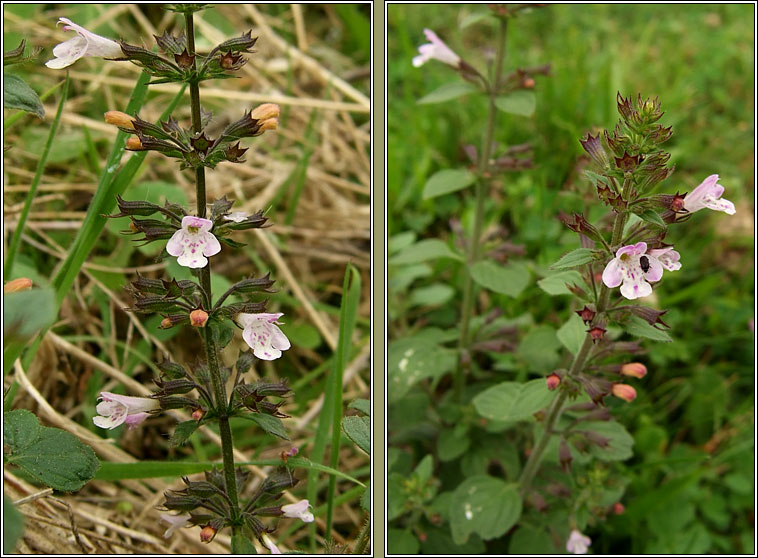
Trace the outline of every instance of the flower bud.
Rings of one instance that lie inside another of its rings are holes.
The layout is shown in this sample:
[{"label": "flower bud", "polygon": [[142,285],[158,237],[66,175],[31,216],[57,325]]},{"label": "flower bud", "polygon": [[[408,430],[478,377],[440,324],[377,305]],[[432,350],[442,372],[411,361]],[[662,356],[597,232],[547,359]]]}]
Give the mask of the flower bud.
[{"label": "flower bud", "polygon": [[560,376],[555,373],[551,373],[546,379],[547,389],[552,391],[556,389],[561,384],[561,380]]},{"label": "flower bud", "polygon": [[634,377],[640,379],[646,375],[647,371],[646,367],[643,363],[634,362],[632,363],[627,363],[622,365],[621,370],[622,375]]},{"label": "flower bud", "polygon": [[205,327],[208,319],[208,313],[201,309],[195,309],[190,314],[190,322],[191,326],[196,327]]},{"label": "flower bud", "polygon": [[268,130],[276,130],[278,126],[278,118],[271,118],[261,122],[260,126],[256,135],[259,135]]},{"label": "flower bud", "polygon": [[535,87],[535,81],[532,77],[528,77],[523,80],[522,85],[523,87],[527,89],[531,89]]},{"label": "flower bud", "polygon": [[585,305],[583,309],[575,311],[580,317],[586,325],[592,322],[596,314],[592,309]]},{"label": "flower bud", "polygon": [[126,149],[138,151],[136,150],[144,150],[142,143],[139,137],[132,136],[127,139],[126,145]]},{"label": "flower bud", "polygon": [[266,103],[259,106],[252,110],[251,114],[251,118],[261,121],[279,117],[280,112],[280,108],[277,104],[271,103]]},{"label": "flower bud", "polygon": [[206,412],[203,408],[198,408],[193,411],[191,415],[192,419],[196,421],[200,421],[204,416]]},{"label": "flower bud", "polygon": [[593,344],[597,341],[602,340],[607,330],[599,326],[595,326],[586,331],[592,336]]},{"label": "flower bud", "polygon": [[620,502],[616,502],[613,506],[613,513],[617,515],[622,515],[625,511],[625,506]]},{"label": "flower bud", "polygon": [[633,401],[636,397],[636,390],[632,386],[625,384],[614,384],[611,389],[611,393],[615,396],[628,402]]},{"label": "flower bud", "polygon": [[210,525],[206,525],[201,531],[200,536],[200,541],[206,543],[210,543],[215,537],[217,530]]},{"label": "flower bud", "polygon": [[126,129],[133,130],[135,129],[134,124],[135,119],[124,112],[118,111],[109,111],[104,114],[105,123],[113,125]]},{"label": "flower bud", "polygon": [[8,282],[4,286],[4,293],[10,293],[29,290],[31,289],[33,284],[31,279],[27,278],[18,278]]},{"label": "flower bud", "polygon": [[174,324],[170,318],[166,317],[161,321],[160,328],[163,329],[167,329],[172,328]]}]

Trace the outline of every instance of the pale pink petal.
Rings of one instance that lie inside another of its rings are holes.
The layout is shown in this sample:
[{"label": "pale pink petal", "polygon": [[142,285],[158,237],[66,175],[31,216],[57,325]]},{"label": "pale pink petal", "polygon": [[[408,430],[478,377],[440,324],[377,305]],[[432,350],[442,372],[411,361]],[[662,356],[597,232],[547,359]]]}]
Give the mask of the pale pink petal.
[{"label": "pale pink petal", "polygon": [[166,249],[169,254],[173,256],[180,256],[184,252],[185,240],[185,232],[182,230],[177,230],[169,240],[167,244]]},{"label": "pale pink petal", "polygon": [[169,528],[164,532],[164,538],[169,538],[173,533],[177,529],[191,526],[190,520],[191,518],[190,514],[173,515],[167,514],[161,514],[161,520],[169,524]]},{"label": "pale pink petal", "polygon": [[602,277],[603,282],[607,287],[612,288],[618,287],[621,283],[623,278],[623,273],[620,267],[619,259],[613,258],[606,266],[603,272]]},{"label": "pale pink petal", "polygon": [[627,299],[632,300],[643,297],[648,296],[652,293],[652,288],[650,284],[645,281],[632,281],[630,280],[623,283],[620,290],[621,294]]},{"label": "pale pink petal", "polygon": [[211,220],[203,218],[196,216],[184,216],[181,223],[182,229],[186,229],[189,227],[194,227],[203,230],[210,230],[213,224]]},{"label": "pale pink petal", "polygon": [[663,266],[659,260],[651,255],[647,255],[649,267],[648,271],[644,272],[644,276],[648,281],[655,282],[659,281],[663,275]]},{"label": "pale pink petal", "polygon": [[568,552],[575,554],[586,554],[591,543],[591,539],[575,529],[573,529],[570,534],[566,547]]},{"label": "pale pink petal", "polygon": [[213,256],[221,251],[221,246],[219,242],[215,236],[209,232],[205,232],[204,237],[205,245],[203,249],[203,255],[208,256]]},{"label": "pale pink petal", "polygon": [[284,517],[298,518],[307,523],[314,521],[314,516],[309,510],[310,506],[309,502],[306,498],[293,504],[284,505],[281,507]]}]

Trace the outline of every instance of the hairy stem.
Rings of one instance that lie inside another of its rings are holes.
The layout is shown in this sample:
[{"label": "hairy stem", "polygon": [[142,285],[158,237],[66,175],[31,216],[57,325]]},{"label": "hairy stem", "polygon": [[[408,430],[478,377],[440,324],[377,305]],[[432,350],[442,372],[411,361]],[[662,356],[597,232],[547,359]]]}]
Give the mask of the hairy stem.
[{"label": "hairy stem", "polygon": [[[554,399],[549,409],[545,422],[545,428],[543,433],[530,455],[519,479],[520,489],[522,497],[527,494],[533,479],[539,469],[544,453],[551,436],[554,432],[554,428],[561,415],[568,395],[563,389],[558,396]],[[580,349],[576,355],[566,376],[570,379],[583,370],[591,350],[593,343],[592,336],[588,332]],[[627,217],[627,213],[619,213],[615,217],[611,246],[616,247],[620,243]],[[598,324],[602,316],[606,312],[610,295],[610,289],[602,283],[597,308],[597,314],[593,324]]]},{"label": "hairy stem", "polygon": [[469,325],[473,313],[474,289],[469,269],[479,260],[481,246],[480,239],[483,227],[487,180],[486,174],[491,154],[492,142],[496,122],[497,112],[495,101],[502,77],[507,35],[507,19],[503,18],[500,22],[498,42],[493,81],[488,86],[489,103],[487,125],[478,162],[478,174],[475,186],[475,198],[476,202],[473,234],[467,247],[468,251],[464,281],[464,285],[459,342],[459,362],[455,377],[455,390],[457,399],[461,401],[465,379],[465,373],[469,366],[469,359],[463,359],[464,352],[469,349],[470,343]]},{"label": "hairy stem", "polygon": [[353,554],[363,554],[370,539],[370,521],[366,520],[359,534],[358,539],[354,548]]},{"label": "hairy stem", "polygon": [[[227,494],[231,501],[232,518],[236,520],[239,516],[239,508],[233,452],[234,445],[229,420],[229,401],[219,365],[216,345],[213,338],[212,329],[204,329],[204,338],[206,350],[207,363],[212,386],[219,423],[219,428],[222,444],[221,449],[222,453]],[[199,85],[197,79],[192,79],[189,83],[193,132],[198,133],[202,131]],[[199,217],[205,217],[206,211],[205,170],[202,166],[197,168],[195,173],[196,183],[197,211]],[[210,260],[206,266],[200,269],[199,276],[200,282],[205,294],[207,308],[211,309],[212,299],[210,280]],[[194,26],[192,13],[185,13],[187,40],[187,51],[190,56],[195,56]],[[238,528],[233,525],[233,532],[237,532]],[[193,69],[197,68],[193,59]]]}]

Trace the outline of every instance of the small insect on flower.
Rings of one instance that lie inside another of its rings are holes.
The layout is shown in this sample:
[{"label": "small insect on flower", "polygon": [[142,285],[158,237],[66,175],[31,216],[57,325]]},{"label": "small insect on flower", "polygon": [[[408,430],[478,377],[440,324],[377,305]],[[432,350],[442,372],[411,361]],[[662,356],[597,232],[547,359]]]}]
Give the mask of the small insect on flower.
[{"label": "small insect on flower", "polygon": [[641,268],[644,273],[648,272],[650,268],[650,264],[648,258],[649,257],[642,255],[644,256],[640,256],[639,262]]}]

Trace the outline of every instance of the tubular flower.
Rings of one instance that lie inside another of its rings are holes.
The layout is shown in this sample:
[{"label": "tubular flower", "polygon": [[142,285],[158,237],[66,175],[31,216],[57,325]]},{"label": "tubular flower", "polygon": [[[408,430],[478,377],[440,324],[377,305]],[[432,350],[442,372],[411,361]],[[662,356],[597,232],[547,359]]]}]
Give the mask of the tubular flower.
[{"label": "tubular flower", "polygon": [[249,215],[243,211],[233,212],[228,214],[224,216],[224,220],[231,221],[238,223],[244,221]]},{"label": "tubular flower", "polygon": [[611,390],[611,392],[614,396],[629,402],[633,401],[636,397],[636,391],[633,387],[626,384],[622,384],[614,384]]},{"label": "tubular flower", "polygon": [[419,55],[413,58],[412,63],[414,67],[419,67],[430,60],[435,59],[454,67],[458,68],[461,60],[459,56],[452,51],[434,32],[428,29],[424,29],[424,33],[427,39],[431,43],[424,44],[419,47]]},{"label": "tubular flower", "polygon": [[291,343],[277,325],[281,325],[277,320],[284,314],[280,313],[260,313],[256,314],[240,313],[234,318],[238,325],[243,328],[243,338],[250,347],[257,358],[264,360],[274,360],[281,357],[282,351],[291,348]]},{"label": "tubular flower", "polygon": [[567,551],[574,554],[586,554],[591,543],[591,539],[575,529],[571,531],[571,533],[566,545]]},{"label": "tubular flower", "polygon": [[101,402],[97,405],[96,410],[99,415],[93,418],[94,424],[100,428],[111,429],[125,423],[129,425],[130,429],[134,428],[140,424],[149,416],[149,412],[160,408],[160,404],[156,399],[120,395],[108,392],[101,392],[100,396]]},{"label": "tubular flower", "polygon": [[212,256],[220,252],[221,248],[220,244],[216,238],[210,231],[213,225],[211,220],[193,216],[185,216],[182,220],[182,229],[175,232],[167,244],[166,249],[171,256],[178,256],[178,263],[183,266],[191,268],[201,268],[206,266],[208,262],[206,256]]},{"label": "tubular flower", "polygon": [[282,554],[281,552],[271,538],[265,533],[263,533],[261,540],[266,547],[270,550],[271,554]]},{"label": "tubular flower", "polygon": [[623,364],[620,371],[622,375],[633,377],[640,379],[644,377],[648,373],[645,365],[641,363],[637,362],[632,362]]},{"label": "tubular flower", "polygon": [[193,524],[190,523],[191,516],[188,514],[175,515],[167,514],[161,514],[160,519],[170,525],[164,534],[164,538],[169,538],[178,528],[189,527]]},{"label": "tubular flower", "polygon": [[69,66],[83,57],[123,58],[123,52],[119,43],[95,34],[65,18],[61,17],[58,23],[64,23],[63,30],[76,32],[77,36],[53,47],[53,54],[56,58],[46,62],[46,66],[53,69],[61,69]]},{"label": "tubular flower", "polygon": [[296,503],[282,506],[281,508],[284,517],[298,518],[307,523],[314,522],[314,515],[309,511],[310,505],[308,499],[303,499]]},{"label": "tubular flower", "polygon": [[715,174],[708,177],[694,190],[684,198],[684,209],[692,213],[704,208],[721,211],[733,216],[736,212],[734,204],[730,201],[721,198],[724,191],[724,187],[718,184],[719,176]]},{"label": "tubular flower", "polygon": [[611,288],[621,285],[621,294],[626,298],[631,300],[652,294],[652,288],[648,281],[653,282],[660,281],[664,269],[674,271],[681,268],[679,261],[680,255],[670,247],[647,252],[647,245],[644,241],[633,245],[622,246],[616,253],[616,257],[607,264],[602,275],[602,279],[605,285]]}]

